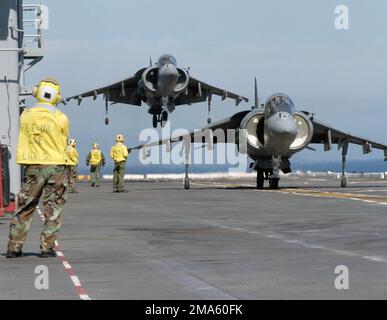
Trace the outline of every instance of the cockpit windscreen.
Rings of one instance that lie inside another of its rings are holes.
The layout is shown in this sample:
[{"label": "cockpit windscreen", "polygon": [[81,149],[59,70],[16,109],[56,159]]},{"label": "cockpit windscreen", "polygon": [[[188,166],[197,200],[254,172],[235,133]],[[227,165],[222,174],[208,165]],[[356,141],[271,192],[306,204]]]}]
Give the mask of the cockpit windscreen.
[{"label": "cockpit windscreen", "polygon": [[288,96],[284,95],[274,95],[269,98],[266,103],[265,108],[265,112],[267,117],[269,117],[274,114],[278,112],[286,112],[292,115],[296,114],[295,113],[295,109],[294,105],[292,101]]},{"label": "cockpit windscreen", "polygon": [[161,67],[167,64],[173,64],[171,65],[177,66],[177,62],[175,58],[172,55],[168,54],[163,54],[159,59],[157,65],[158,63],[158,67]]}]

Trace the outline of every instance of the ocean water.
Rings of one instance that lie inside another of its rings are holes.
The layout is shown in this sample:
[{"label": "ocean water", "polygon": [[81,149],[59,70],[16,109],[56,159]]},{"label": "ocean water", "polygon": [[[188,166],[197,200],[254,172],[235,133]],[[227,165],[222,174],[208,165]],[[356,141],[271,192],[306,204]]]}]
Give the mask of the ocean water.
[{"label": "ocean water", "polygon": [[[161,174],[165,173],[167,174],[184,173],[184,165],[131,165],[127,164],[127,174]],[[349,160],[347,164],[347,173],[358,173],[362,172],[366,173],[377,172],[387,172],[387,163],[382,160]],[[332,161],[330,162],[296,162],[292,163],[292,171],[305,171],[324,172],[328,171],[337,172],[341,172],[341,161]],[[226,172],[230,171],[233,167],[226,165],[190,165],[190,173],[203,173]],[[104,174],[110,174],[114,170],[112,166],[108,165],[102,169]],[[83,166],[79,168],[79,174],[88,174],[89,171],[87,167]]]}]

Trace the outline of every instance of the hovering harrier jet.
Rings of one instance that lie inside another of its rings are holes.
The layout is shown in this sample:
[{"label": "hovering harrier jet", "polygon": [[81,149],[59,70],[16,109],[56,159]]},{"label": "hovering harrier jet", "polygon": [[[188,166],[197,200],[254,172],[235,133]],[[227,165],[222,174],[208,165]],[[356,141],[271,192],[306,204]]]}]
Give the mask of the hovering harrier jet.
[{"label": "hovering harrier jet", "polygon": [[91,97],[95,100],[100,93],[104,95],[106,111],[105,124],[109,124],[108,112],[109,102],[128,104],[136,106],[141,106],[143,101],[149,106],[148,113],[152,115],[152,124],[156,129],[158,122],[163,126],[168,119],[169,113],[173,112],[176,106],[208,101],[208,123],[211,123],[210,113],[211,109],[211,101],[212,95],[222,96],[222,100],[229,98],[234,99],[237,106],[243,100],[247,102],[247,98],[207,84],[190,76],[189,71],[178,67],[176,59],[171,54],[163,54],[154,66],[150,61],[150,67],[138,70],[135,75],[110,85],[79,94],[66,98],[67,102],[71,100],[77,100],[79,105],[84,98]]},{"label": "hovering harrier jet", "polygon": [[[184,141],[186,153],[189,153],[191,142],[208,143],[235,143],[242,154],[246,154],[254,161],[250,167],[257,171],[257,189],[263,189],[265,180],[269,180],[270,189],[278,189],[280,177],[280,170],[285,173],[291,172],[291,165],[289,159],[296,153],[306,148],[314,150],[309,144],[323,144],[325,152],[331,150],[334,143],[342,150],[342,173],[341,186],[346,188],[348,181],[346,170],[346,161],[348,146],[351,143],[363,146],[363,154],[371,153],[373,147],[384,151],[385,161],[387,161],[387,146],[373,141],[342,132],[315,119],[314,115],[306,111],[297,111],[290,97],[281,93],[270,96],[264,105],[258,107],[257,85],[255,91],[255,107],[251,110],[239,112],[228,118],[213,123],[202,129],[194,131],[188,134],[149,143],[132,148],[136,149],[147,148],[153,146]],[[234,129],[236,137],[231,138],[225,134],[222,142],[217,139],[215,132],[225,132],[230,129]],[[190,187],[188,172],[188,160],[186,166],[186,175],[184,183],[186,190]]]}]

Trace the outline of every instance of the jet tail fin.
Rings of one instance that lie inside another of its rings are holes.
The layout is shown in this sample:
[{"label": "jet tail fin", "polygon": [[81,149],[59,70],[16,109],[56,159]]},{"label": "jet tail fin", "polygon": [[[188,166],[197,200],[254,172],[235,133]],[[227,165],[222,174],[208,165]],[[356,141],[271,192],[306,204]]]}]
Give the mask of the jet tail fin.
[{"label": "jet tail fin", "polygon": [[259,108],[259,103],[258,90],[257,79],[255,76],[255,103],[254,108],[257,109]]}]

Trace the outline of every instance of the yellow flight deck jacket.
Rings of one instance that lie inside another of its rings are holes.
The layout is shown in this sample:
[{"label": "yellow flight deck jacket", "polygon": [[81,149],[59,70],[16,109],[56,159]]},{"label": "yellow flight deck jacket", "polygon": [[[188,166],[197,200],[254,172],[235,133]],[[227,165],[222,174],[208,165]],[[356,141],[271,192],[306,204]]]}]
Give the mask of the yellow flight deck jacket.
[{"label": "yellow flight deck jacket", "polygon": [[34,106],[26,109],[21,115],[20,120],[19,138],[17,147],[16,160],[18,164],[27,165],[37,164],[38,165],[65,165],[65,154],[69,133],[69,122],[67,116],[58,109],[50,104],[39,103]]},{"label": "yellow flight deck jacket", "polygon": [[102,151],[98,149],[94,149],[92,150],[91,150],[89,155],[90,156],[89,163],[89,164],[93,166],[97,166],[103,164],[104,161],[103,160]]},{"label": "yellow flight deck jacket", "polygon": [[121,162],[126,161],[129,153],[127,147],[121,142],[117,142],[111,149],[110,155],[114,162]]},{"label": "yellow flight deck jacket", "polygon": [[76,149],[72,146],[68,146],[66,150],[66,165],[72,166],[76,166],[78,163],[78,153]]}]

